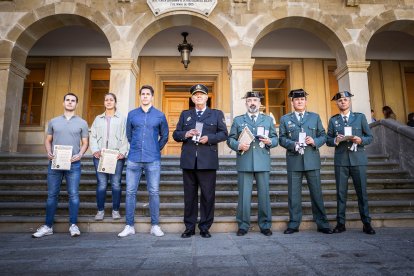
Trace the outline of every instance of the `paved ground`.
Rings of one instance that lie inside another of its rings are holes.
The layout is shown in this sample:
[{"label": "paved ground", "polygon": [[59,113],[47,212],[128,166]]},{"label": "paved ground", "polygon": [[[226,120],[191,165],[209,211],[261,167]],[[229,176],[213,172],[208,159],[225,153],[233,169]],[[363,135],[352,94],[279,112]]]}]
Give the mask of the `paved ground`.
[{"label": "paved ground", "polygon": [[277,232],[270,237],[266,237],[254,231],[243,237],[238,237],[233,233],[213,233],[212,239],[203,239],[198,235],[188,239],[181,239],[178,234],[168,234],[160,239],[147,234],[138,234],[120,240],[114,233],[85,233],[77,238],[71,238],[68,233],[61,233],[35,240],[28,234],[0,234],[0,275],[20,275],[24,274],[37,275],[188,275],[345,275],[414,275],[414,229],[397,229],[385,228],[377,230],[377,235],[371,236],[364,234],[358,229],[349,229],[343,234],[325,235],[311,230],[288,235]]}]

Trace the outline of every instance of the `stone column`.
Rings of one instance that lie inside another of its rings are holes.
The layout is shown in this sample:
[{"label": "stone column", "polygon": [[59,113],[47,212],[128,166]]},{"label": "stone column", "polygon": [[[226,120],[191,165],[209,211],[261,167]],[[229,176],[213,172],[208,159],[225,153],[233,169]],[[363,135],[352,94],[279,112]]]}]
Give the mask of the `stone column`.
[{"label": "stone column", "polygon": [[134,108],[135,108],[136,86],[136,82],[139,70],[136,61],[133,59],[123,59],[107,58],[110,65],[110,92],[117,94],[117,107],[120,112],[126,116],[127,116],[128,112]]},{"label": "stone column", "polygon": [[355,96],[352,99],[352,111],[364,113],[368,121],[371,122],[371,108],[369,92],[368,77],[367,71],[370,64],[370,62],[366,61],[361,61],[357,62],[347,62],[345,66],[339,68],[335,71],[337,78],[340,92],[345,90],[350,92]]},{"label": "stone column", "polygon": [[24,67],[24,66],[9,58],[0,58],[0,144],[0,151],[9,152],[16,152],[17,150],[20,121],[22,96],[23,94],[24,80],[30,71]]},{"label": "stone column", "polygon": [[231,113],[233,118],[246,112],[245,101],[241,99],[247,91],[252,91],[252,71],[255,60],[250,58],[248,59],[229,59],[230,65],[230,72],[231,80],[230,85],[232,98],[231,109]]}]

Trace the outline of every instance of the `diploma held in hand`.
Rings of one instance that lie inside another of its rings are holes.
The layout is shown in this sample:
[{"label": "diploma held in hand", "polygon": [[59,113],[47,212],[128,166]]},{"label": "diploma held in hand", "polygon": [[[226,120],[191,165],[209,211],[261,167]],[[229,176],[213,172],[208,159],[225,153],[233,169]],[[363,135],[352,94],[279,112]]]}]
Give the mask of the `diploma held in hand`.
[{"label": "diploma held in hand", "polygon": [[[242,131],[240,135],[239,134],[238,142],[241,143],[250,144],[255,138],[255,137],[247,126],[242,130]],[[242,154],[245,152],[243,151],[241,154]]]},{"label": "diploma held in hand", "polygon": [[98,172],[106,173],[111,174],[115,174],[115,172],[117,164],[118,159],[117,159],[119,152],[116,150],[106,149],[102,149],[101,154],[101,156],[99,160],[98,168]]},{"label": "diploma held in hand", "polygon": [[52,164],[51,169],[56,170],[69,170],[71,169],[71,165],[72,151],[73,147],[72,146],[60,145],[54,145],[54,151],[53,149],[54,159],[52,160]]}]

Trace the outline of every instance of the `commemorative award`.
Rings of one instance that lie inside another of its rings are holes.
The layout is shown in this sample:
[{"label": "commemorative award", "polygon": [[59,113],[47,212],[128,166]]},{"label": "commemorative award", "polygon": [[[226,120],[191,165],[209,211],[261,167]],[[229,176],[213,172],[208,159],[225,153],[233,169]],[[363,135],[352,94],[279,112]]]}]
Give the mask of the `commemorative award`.
[{"label": "commemorative award", "polygon": [[71,169],[71,165],[72,151],[73,147],[72,146],[60,145],[54,145],[54,149],[53,151],[54,157],[52,160],[52,164],[51,169],[56,170],[69,170]]},{"label": "commemorative award", "polygon": [[203,123],[201,122],[196,122],[196,124],[195,128],[198,132],[199,133],[198,135],[194,135],[192,138],[193,141],[197,143],[198,143],[201,137],[203,128]]},{"label": "commemorative award", "polygon": [[344,136],[342,138],[338,139],[338,142],[347,141],[348,141],[354,138],[353,134],[352,133],[352,127],[348,126],[347,126],[345,127],[344,128]]},{"label": "commemorative award", "polygon": [[99,160],[98,168],[98,172],[111,174],[115,174],[115,172],[117,164],[118,159],[117,159],[119,152],[116,150],[106,149],[102,149],[101,152],[101,156]]}]

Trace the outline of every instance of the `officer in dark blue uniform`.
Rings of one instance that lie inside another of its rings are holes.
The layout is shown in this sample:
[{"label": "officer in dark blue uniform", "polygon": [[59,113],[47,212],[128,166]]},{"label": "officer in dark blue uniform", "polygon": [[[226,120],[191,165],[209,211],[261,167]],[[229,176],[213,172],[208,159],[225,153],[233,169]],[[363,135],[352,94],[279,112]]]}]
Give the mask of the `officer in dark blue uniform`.
[{"label": "officer in dark blue uniform", "polygon": [[[223,112],[222,111],[208,108],[206,104],[208,99],[208,88],[200,83],[190,88],[191,98],[195,105],[195,109],[183,111],[180,116],[179,121],[173,134],[173,139],[178,142],[182,142],[182,149],[180,161],[180,166],[183,170],[184,194],[184,221],[186,228],[180,237],[188,238],[195,234],[195,227],[197,222],[198,212],[198,186],[201,190],[200,209],[200,220],[198,226],[201,236],[205,238],[212,237],[209,231],[214,219],[215,190],[216,182],[216,171],[219,167],[218,158],[218,143],[227,140],[228,133]],[[202,131],[199,130],[202,122]]]},{"label": "officer in dark blue uniform", "polygon": [[335,148],[334,160],[337,195],[337,224],[334,229],[334,233],[340,233],[346,231],[345,222],[345,218],[348,184],[348,180],[351,175],[358,199],[359,211],[363,225],[363,232],[367,234],[375,234],[375,230],[371,227],[371,220],[368,209],[367,182],[366,168],[368,161],[364,147],[372,142],[373,138],[371,131],[364,114],[351,111],[351,98],[353,95],[347,91],[339,92],[331,99],[336,102],[340,113],[331,117],[329,121],[327,139],[327,145]]}]

